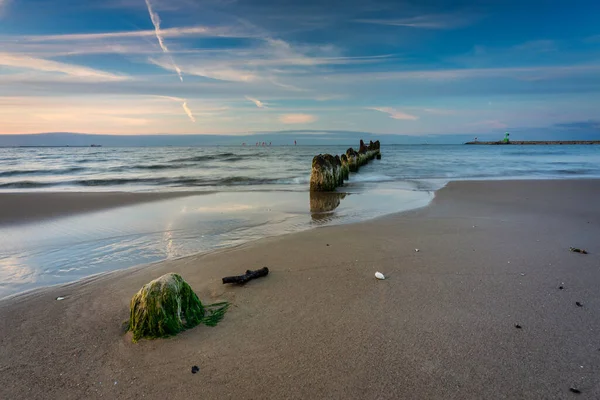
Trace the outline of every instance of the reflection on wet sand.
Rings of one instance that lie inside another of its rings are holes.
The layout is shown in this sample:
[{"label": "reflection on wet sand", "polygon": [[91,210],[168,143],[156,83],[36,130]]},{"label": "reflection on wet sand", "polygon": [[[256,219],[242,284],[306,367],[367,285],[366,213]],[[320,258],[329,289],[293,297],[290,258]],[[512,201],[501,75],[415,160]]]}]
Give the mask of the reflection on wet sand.
[{"label": "reflection on wet sand", "polygon": [[330,221],[334,211],[340,204],[342,199],[346,197],[348,193],[328,192],[310,192],[310,209],[312,220],[315,222],[323,222]]}]

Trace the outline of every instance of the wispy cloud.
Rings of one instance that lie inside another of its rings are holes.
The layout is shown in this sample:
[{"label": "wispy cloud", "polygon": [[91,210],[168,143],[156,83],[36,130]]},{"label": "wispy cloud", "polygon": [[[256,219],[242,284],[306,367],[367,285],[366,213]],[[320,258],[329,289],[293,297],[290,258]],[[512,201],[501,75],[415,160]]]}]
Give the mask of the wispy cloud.
[{"label": "wispy cloud", "polygon": [[541,53],[557,51],[558,49],[556,41],[552,40],[536,40],[532,41],[528,41],[518,45],[514,46],[513,49],[519,51],[532,52]]},{"label": "wispy cloud", "polygon": [[419,119],[419,117],[414,115],[409,114],[395,109],[390,107],[371,107],[366,109],[377,111],[379,112],[388,114],[390,118],[401,120],[415,120]]},{"label": "wispy cloud", "polygon": [[255,107],[262,108],[267,108],[265,104],[259,100],[258,99],[247,96],[245,96],[246,99],[252,102],[257,106]]},{"label": "wispy cloud", "polygon": [[0,0],[0,19],[4,14],[5,10],[10,0]]},{"label": "wispy cloud", "polygon": [[182,103],[182,107],[184,111],[190,119],[191,121],[195,123],[196,121],[195,117],[190,109],[187,105],[187,100],[182,98],[172,96],[168,96],[156,95],[152,97],[155,97],[161,99],[171,100],[172,101],[180,102]]},{"label": "wispy cloud", "polygon": [[[24,41],[37,42],[64,41],[83,41],[109,39],[149,37],[156,36],[156,30],[136,30],[134,31],[124,31],[97,33],[57,34],[59,35],[27,35],[20,38]],[[191,27],[177,27],[164,29],[160,29],[160,34],[161,38],[169,37],[170,38],[190,36],[220,36],[219,31],[208,27],[200,26],[193,26]],[[152,19],[152,14],[150,14]],[[160,27],[160,19],[159,24]]]},{"label": "wispy cloud", "polygon": [[129,79],[126,76],[118,75],[78,65],[65,63],[18,54],[4,53],[0,53],[0,65],[20,69],[27,69],[48,72],[55,72],[67,75],[80,80],[91,81],[119,81]]},{"label": "wispy cloud", "polygon": [[447,80],[470,79],[493,78],[510,78],[522,80],[537,80],[546,79],[551,77],[579,75],[585,73],[589,73],[596,74],[600,72],[600,64],[583,64],[581,65],[533,66],[519,67],[493,68],[473,68],[451,69],[413,70],[402,71],[380,72],[374,72],[350,74],[338,73],[328,76],[328,81],[367,80]]},{"label": "wispy cloud", "polygon": [[186,113],[192,122],[196,123],[196,120],[193,115],[191,111],[188,107],[187,105],[187,101],[184,101],[182,105],[183,108]]},{"label": "wispy cloud", "polygon": [[354,22],[384,25],[427,29],[454,29],[468,26],[476,22],[481,16],[465,13],[458,13],[456,14],[439,14],[421,15],[407,18],[393,19],[358,19]]},{"label": "wispy cloud", "polygon": [[[227,66],[229,65],[208,64],[207,66],[197,65],[194,62],[182,64],[180,71],[184,72],[188,75],[192,75],[197,76],[220,80],[238,82],[248,82],[256,80],[257,76],[252,72],[241,69],[237,69]],[[149,58],[150,63],[167,70],[177,71],[174,64],[167,61],[153,58]]]},{"label": "wispy cloud", "polygon": [[168,47],[167,47],[161,34],[160,23],[160,18],[158,14],[152,10],[151,4],[149,0],[145,0],[150,17],[155,29],[155,35],[163,52],[168,55],[173,66],[179,77],[180,81],[184,82],[183,81],[181,70],[177,65],[172,57],[169,53]]},{"label": "wispy cloud", "polygon": [[442,109],[432,108],[422,108],[421,110],[424,112],[435,115],[452,115],[457,114],[455,110]]},{"label": "wispy cloud", "polygon": [[302,124],[315,122],[317,120],[316,116],[308,114],[284,114],[279,117],[280,122],[287,124]]}]

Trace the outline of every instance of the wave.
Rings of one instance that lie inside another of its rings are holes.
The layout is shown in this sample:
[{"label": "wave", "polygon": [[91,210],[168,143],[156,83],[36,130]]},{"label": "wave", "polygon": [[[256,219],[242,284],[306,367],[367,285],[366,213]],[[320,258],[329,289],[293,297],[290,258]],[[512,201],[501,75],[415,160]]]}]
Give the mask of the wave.
[{"label": "wave", "polygon": [[191,166],[188,164],[162,164],[146,165],[140,164],[142,165],[125,166],[115,167],[108,169],[112,172],[125,172],[133,170],[163,170],[178,169],[185,168]]},{"label": "wave", "polygon": [[309,178],[305,177],[275,178],[256,178],[244,176],[235,176],[216,179],[206,179],[191,177],[177,177],[121,178],[93,179],[86,179],[52,182],[20,181],[0,184],[0,188],[14,189],[23,188],[31,189],[64,186],[97,187],[104,187],[128,185],[141,185],[160,186],[181,187],[185,186],[190,187],[225,186],[262,185],[283,184],[281,185],[303,184],[309,182]]},{"label": "wave", "polygon": [[73,167],[69,168],[61,169],[29,170],[18,170],[0,171],[0,177],[24,176],[33,175],[62,175],[67,174],[84,171],[87,168],[81,167]]}]

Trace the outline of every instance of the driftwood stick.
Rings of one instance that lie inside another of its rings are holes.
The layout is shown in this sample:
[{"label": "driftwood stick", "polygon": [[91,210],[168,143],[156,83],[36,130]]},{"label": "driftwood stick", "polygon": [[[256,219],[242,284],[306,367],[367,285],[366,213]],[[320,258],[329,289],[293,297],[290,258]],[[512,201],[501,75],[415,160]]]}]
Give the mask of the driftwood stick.
[{"label": "driftwood stick", "polygon": [[235,284],[244,284],[253,279],[266,276],[269,272],[269,269],[266,267],[258,270],[253,271],[248,269],[245,274],[237,276],[231,276],[222,278],[223,285],[228,283]]}]

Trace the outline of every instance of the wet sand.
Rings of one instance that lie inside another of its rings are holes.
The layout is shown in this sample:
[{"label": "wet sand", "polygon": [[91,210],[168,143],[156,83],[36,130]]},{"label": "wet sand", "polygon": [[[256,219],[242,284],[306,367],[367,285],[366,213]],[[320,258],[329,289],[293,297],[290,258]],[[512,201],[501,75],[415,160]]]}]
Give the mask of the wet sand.
[{"label": "wet sand", "polygon": [[0,193],[0,225],[31,222],[63,216],[103,210],[125,206],[186,196],[205,194],[207,192],[158,192],[138,193],[116,192],[76,192],[54,193]]},{"label": "wet sand", "polygon": [[[581,390],[580,398],[600,398],[600,291],[600,208],[600,180],[573,180],[569,181],[457,182],[441,190],[429,207],[357,224],[320,228],[291,235],[271,238],[234,248],[107,274],[69,285],[38,290],[0,302],[0,398],[15,399],[143,398],[270,399],[340,398],[373,399],[479,399],[483,398],[562,399],[574,397],[569,388]],[[169,339],[131,343],[131,336],[122,332],[121,323],[127,319],[129,299],[143,284],[167,272],[180,272],[204,301],[229,300],[234,305],[217,328],[200,326]],[[224,287],[221,277],[265,266],[271,270],[269,276],[240,287]],[[590,255],[570,253],[569,246],[585,248]],[[383,282],[374,279],[375,270],[389,277]],[[193,365],[200,367],[199,374],[190,373]]]}]

